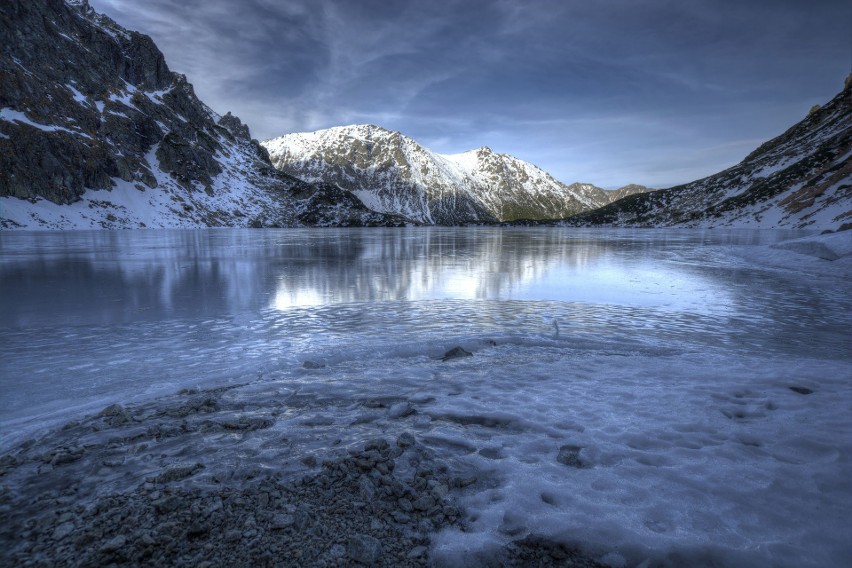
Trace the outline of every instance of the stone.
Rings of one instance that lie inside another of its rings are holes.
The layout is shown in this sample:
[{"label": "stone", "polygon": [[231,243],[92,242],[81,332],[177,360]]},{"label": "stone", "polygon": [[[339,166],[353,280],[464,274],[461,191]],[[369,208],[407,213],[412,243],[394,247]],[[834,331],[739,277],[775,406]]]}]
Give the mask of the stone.
[{"label": "stone", "polygon": [[391,515],[397,523],[406,524],[410,522],[411,518],[410,516],[400,511],[392,511]]},{"label": "stone", "polygon": [[356,534],[349,538],[347,545],[347,554],[348,558],[355,562],[368,566],[374,566],[378,564],[382,556],[382,549],[380,541],[370,536],[362,534]]},{"label": "stone", "polygon": [[201,469],[204,469],[204,465],[199,463],[193,464],[173,464],[169,466],[153,479],[158,483],[166,483],[181,480],[191,476]]},{"label": "stone", "polygon": [[466,487],[473,484],[477,482],[477,477],[475,476],[464,478],[456,478],[454,481],[454,485],[459,488]]},{"label": "stone", "polygon": [[75,531],[75,526],[73,522],[64,522],[57,527],[53,532],[52,537],[53,539],[58,541],[63,539]]},{"label": "stone", "polygon": [[445,353],[441,360],[444,362],[458,358],[469,357],[473,355],[472,353],[467,351],[463,348],[459,346],[456,346]]},{"label": "stone", "polygon": [[359,489],[359,493],[361,497],[365,502],[370,503],[376,498],[376,490],[374,485],[367,476],[362,476],[359,481],[358,485]]},{"label": "stone", "polygon": [[429,495],[422,495],[415,500],[412,504],[413,508],[419,511],[427,511],[435,505],[435,501],[433,497]]},{"label": "stone", "polygon": [[294,526],[295,522],[295,518],[293,515],[284,513],[275,514],[270,523],[270,528],[276,530],[281,530],[290,528]]},{"label": "stone", "polygon": [[586,466],[580,456],[581,446],[569,445],[565,445],[560,448],[557,457],[557,461],[565,465],[579,469]]},{"label": "stone", "polygon": [[401,402],[391,406],[388,412],[388,416],[391,418],[403,418],[412,415],[417,411],[413,407],[409,402]]},{"label": "stone", "polygon": [[413,446],[415,443],[415,437],[411,433],[407,432],[403,432],[397,439],[397,446],[401,448],[407,448]]},{"label": "stone", "polygon": [[428,549],[424,546],[416,546],[409,551],[406,556],[409,559],[415,559],[420,558],[426,555]]},{"label": "stone", "polygon": [[101,546],[99,550],[102,553],[113,553],[118,551],[122,549],[126,544],[126,537],[122,535],[118,535]]},{"label": "stone", "polygon": [[384,452],[388,450],[390,446],[386,439],[380,438],[376,438],[366,442],[364,449],[366,451],[373,451]]}]

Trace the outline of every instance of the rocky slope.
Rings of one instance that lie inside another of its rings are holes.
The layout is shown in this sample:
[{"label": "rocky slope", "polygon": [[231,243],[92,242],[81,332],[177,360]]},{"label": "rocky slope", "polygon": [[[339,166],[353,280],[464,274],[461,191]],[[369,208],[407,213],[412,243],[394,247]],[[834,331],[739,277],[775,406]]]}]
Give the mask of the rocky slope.
[{"label": "rocky slope", "polygon": [[[355,193],[372,210],[400,214],[422,223],[451,225],[463,223],[490,222],[521,219],[553,219],[596,208],[611,202],[617,194],[588,184],[565,185],[534,165],[505,154],[497,153],[486,147],[454,155],[443,155],[432,152],[404,135],[372,125],[353,125],[305,133],[290,134],[261,143],[269,152],[273,164],[280,170],[309,181],[334,183]],[[648,189],[632,186],[618,191],[626,193]]]},{"label": "rocky slope", "polygon": [[852,81],[847,80],[844,90],[826,105],[812,109],[808,116],[781,135],[763,144],[737,165],[717,174],[681,186],[646,194],[630,196],[604,208],[574,217],[570,223],[580,225],[646,226],[800,228],[834,230],[852,224]]},{"label": "rocky slope", "polygon": [[199,100],[185,77],[170,71],[162,55],[149,37],[127,30],[92,9],[85,0],[36,0],[0,3],[0,177],[0,228],[101,228],[290,225],[304,224],[308,218],[323,224],[394,224],[398,220],[369,211],[364,207],[328,206],[320,198],[314,211],[306,201],[317,189],[272,169],[265,150],[251,138],[247,127],[229,113],[220,117]]}]

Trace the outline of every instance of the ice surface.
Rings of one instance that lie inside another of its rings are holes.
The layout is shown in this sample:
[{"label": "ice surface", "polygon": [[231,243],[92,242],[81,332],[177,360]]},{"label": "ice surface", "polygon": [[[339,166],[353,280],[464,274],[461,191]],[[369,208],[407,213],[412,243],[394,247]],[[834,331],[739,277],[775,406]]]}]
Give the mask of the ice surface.
[{"label": "ice surface", "polygon": [[[768,566],[839,566],[852,556],[849,534],[852,506],[852,364],[849,344],[852,304],[848,289],[849,256],[830,261],[768,246],[804,235],[787,231],[744,231],[406,228],[390,230],[240,230],[0,233],[0,428],[3,450],[50,427],[115,403],[170,404],[178,388],[234,385],[218,403],[275,425],[243,434],[211,434],[169,451],[209,468],[261,467],[299,473],[304,455],[329,456],[375,437],[413,432],[458,474],[478,479],[456,495],[467,514],[468,529],[439,534],[432,553],[451,564],[468,565],[505,541],[533,534],[575,545],[613,565]],[[458,345],[474,355],[442,362],[443,353]],[[837,250],[842,234],[809,237]]]}]

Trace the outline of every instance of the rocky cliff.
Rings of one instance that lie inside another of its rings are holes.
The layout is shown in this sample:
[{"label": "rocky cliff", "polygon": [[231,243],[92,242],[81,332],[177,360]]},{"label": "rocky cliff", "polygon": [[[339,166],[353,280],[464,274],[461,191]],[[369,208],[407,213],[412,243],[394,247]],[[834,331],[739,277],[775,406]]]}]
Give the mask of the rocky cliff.
[{"label": "rocky cliff", "polygon": [[800,228],[832,230],[852,224],[852,82],[847,80],[844,90],[826,105],[814,107],[803,120],[779,136],[763,144],[735,166],[717,174],[680,186],[645,194],[629,196],[609,206],[574,217],[570,223],[580,225],[647,226]]},{"label": "rocky cliff", "polygon": [[[198,99],[186,78],[169,70],[162,54],[148,36],[126,30],[108,18],[95,12],[85,0],[18,0],[0,3],[0,198],[0,225],[4,228],[104,228],[206,226],[303,225],[307,196],[315,189],[272,169],[266,152],[249,134],[248,128],[230,113],[220,117]],[[337,212],[355,224],[393,223],[397,221],[360,207],[343,212],[341,207],[321,207],[307,216],[334,225]]]},{"label": "rocky cliff", "polygon": [[[563,184],[536,166],[509,155],[497,153],[486,147],[455,155],[445,155],[434,153],[407,136],[372,125],[354,125],[304,133],[290,134],[261,143],[269,152],[273,164],[282,171],[306,180],[333,183],[350,190],[373,210],[400,214],[422,223],[439,224],[485,223],[521,219],[553,219],[596,208],[611,202],[617,194],[589,184]],[[636,186],[623,192],[648,189]]]}]

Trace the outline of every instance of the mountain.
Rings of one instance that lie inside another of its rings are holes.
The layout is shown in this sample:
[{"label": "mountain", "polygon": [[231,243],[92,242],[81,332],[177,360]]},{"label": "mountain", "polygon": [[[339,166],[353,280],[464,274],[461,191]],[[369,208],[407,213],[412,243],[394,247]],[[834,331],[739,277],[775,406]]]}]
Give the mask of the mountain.
[{"label": "mountain", "polygon": [[852,226],[852,80],[847,79],[844,90],[826,105],[812,109],[808,116],[781,135],[763,144],[735,166],[716,174],[681,186],[627,197],[611,205],[573,217],[569,222],[576,225],[720,227],[801,228],[833,230]]},{"label": "mountain", "polygon": [[[484,223],[520,219],[548,219],[561,218],[610,203],[616,194],[589,184],[565,185],[534,165],[506,154],[497,153],[486,147],[454,155],[443,155],[430,151],[407,136],[372,125],[352,125],[305,133],[290,134],[260,143],[268,150],[273,165],[280,170],[308,181],[320,181],[336,184],[353,192],[371,210],[400,214],[421,223],[449,225],[480,222]],[[625,193],[647,189],[633,186],[623,189]]]},{"label": "mountain", "polygon": [[127,30],[93,10],[85,0],[29,0],[0,3],[0,193],[0,226],[4,228],[103,228],[337,224],[399,224],[399,218],[374,213],[352,198],[329,204],[327,187],[306,184],[272,168],[266,151],[250,136],[248,127],[229,113],[221,117],[201,102],[184,76],[170,71],[162,54],[148,36]]}]

